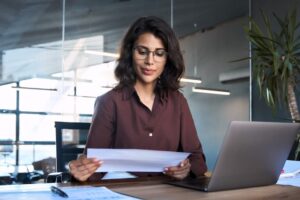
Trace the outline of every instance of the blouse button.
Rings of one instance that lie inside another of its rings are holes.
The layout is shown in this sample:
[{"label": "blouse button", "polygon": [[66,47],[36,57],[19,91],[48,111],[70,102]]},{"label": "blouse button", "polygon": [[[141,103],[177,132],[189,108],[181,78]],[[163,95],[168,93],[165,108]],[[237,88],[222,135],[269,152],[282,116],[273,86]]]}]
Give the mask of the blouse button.
[{"label": "blouse button", "polygon": [[153,135],[153,133],[149,133],[149,137],[152,137]]}]

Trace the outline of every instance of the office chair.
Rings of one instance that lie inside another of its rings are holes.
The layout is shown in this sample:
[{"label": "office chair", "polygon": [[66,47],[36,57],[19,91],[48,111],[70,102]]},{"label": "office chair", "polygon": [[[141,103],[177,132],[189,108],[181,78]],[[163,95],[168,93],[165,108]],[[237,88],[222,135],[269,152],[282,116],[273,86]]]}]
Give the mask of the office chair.
[{"label": "office chair", "polygon": [[42,171],[43,175],[42,175],[44,179],[44,182],[46,182],[46,180],[49,174],[55,172],[56,166],[56,159],[52,157],[49,157],[47,158],[33,162],[32,164],[35,171]]},{"label": "office chair", "polygon": [[70,181],[71,177],[68,172],[68,163],[72,160],[77,159],[78,155],[82,154],[84,150],[88,133],[90,127],[90,123],[86,122],[63,122],[55,121],[56,135],[56,173],[50,173],[47,178],[47,182],[63,182]]}]

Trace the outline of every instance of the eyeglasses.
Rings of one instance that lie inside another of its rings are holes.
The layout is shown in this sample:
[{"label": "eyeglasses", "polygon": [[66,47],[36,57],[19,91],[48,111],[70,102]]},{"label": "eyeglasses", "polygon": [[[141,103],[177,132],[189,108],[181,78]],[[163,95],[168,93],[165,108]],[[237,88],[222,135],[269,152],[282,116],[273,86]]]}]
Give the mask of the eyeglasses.
[{"label": "eyeglasses", "polygon": [[143,60],[147,58],[152,52],[154,61],[159,62],[164,62],[166,60],[167,56],[167,51],[164,49],[157,49],[153,51],[151,51],[147,48],[142,46],[136,46],[132,49],[134,50],[134,54],[135,58],[139,60]]}]

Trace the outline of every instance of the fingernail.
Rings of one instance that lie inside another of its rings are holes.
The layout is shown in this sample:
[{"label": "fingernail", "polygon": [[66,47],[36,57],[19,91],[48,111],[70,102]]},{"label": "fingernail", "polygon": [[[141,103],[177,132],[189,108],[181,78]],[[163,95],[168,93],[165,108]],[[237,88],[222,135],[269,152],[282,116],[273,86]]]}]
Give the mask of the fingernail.
[{"label": "fingernail", "polygon": [[180,167],[183,167],[185,165],[182,163],[181,162]]}]

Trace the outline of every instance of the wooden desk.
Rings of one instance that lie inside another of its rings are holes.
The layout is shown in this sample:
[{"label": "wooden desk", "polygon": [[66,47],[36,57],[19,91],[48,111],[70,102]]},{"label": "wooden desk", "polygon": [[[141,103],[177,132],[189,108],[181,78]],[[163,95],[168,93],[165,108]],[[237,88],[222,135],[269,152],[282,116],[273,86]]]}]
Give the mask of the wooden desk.
[{"label": "wooden desk", "polygon": [[[153,200],[151,199],[176,200],[183,200],[206,199],[228,199],[232,200],[251,199],[293,199],[298,200],[300,197],[300,188],[291,186],[272,185],[272,186],[259,187],[235,190],[224,191],[207,193],[183,188],[178,187],[166,184],[159,180],[147,180],[139,181],[141,180],[134,181],[118,181],[97,183],[91,185],[100,186],[105,186],[109,188],[114,191],[119,192],[137,197],[142,199]],[[17,192],[21,190],[26,190],[26,188],[34,188],[32,187],[41,188],[45,187],[48,188],[50,184],[34,184],[30,185],[12,185],[0,186],[0,200],[1,198],[1,192],[10,191],[14,190]],[[86,184],[73,184],[59,184],[59,186],[71,186],[88,185]],[[19,199],[17,193],[15,193],[15,199]]]},{"label": "wooden desk", "polygon": [[130,195],[144,199],[148,199],[181,200],[211,199],[228,199],[233,200],[250,199],[254,200],[255,199],[295,199],[299,200],[300,196],[300,189],[292,186],[281,186],[277,185],[262,187],[243,189],[226,191],[216,192],[207,193],[188,189],[178,187],[165,184],[156,184],[154,185],[144,185],[128,186],[116,188],[110,188],[115,191]]}]

